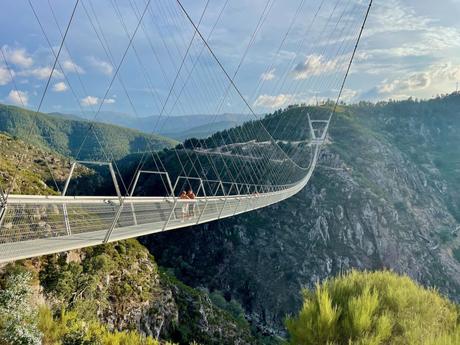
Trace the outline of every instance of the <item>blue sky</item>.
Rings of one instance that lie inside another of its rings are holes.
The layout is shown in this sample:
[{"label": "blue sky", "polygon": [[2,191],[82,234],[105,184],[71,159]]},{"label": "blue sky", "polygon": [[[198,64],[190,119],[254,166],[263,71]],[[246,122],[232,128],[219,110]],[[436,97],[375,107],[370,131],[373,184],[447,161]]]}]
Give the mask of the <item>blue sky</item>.
[{"label": "blue sky", "polygon": [[[228,81],[200,39],[196,36],[186,55],[187,47],[195,32],[174,0],[152,0],[115,79],[114,74],[138,22],[138,17],[146,7],[146,0],[81,0],[42,107],[43,111],[80,112],[113,111],[142,116],[164,113],[172,115],[202,113],[249,112],[247,107],[233,88],[228,86]],[[229,74],[233,76],[236,70],[235,83],[255,112],[262,113],[296,102],[312,103],[336,95],[366,7],[365,0],[325,0],[322,6],[320,0],[184,0],[183,4],[202,33]],[[416,98],[429,98],[438,94],[454,91],[460,76],[460,0],[443,0],[441,5],[429,0],[376,0],[374,4],[362,42],[343,95],[345,101]],[[0,102],[37,108],[54,60],[53,54],[27,0],[4,0],[0,13],[0,44],[7,63],[0,55]],[[56,54],[61,40],[59,29],[64,30],[72,9],[73,1],[31,0],[50,43]],[[183,57],[187,56],[180,73],[176,74]],[[113,86],[107,88],[114,77]]]}]

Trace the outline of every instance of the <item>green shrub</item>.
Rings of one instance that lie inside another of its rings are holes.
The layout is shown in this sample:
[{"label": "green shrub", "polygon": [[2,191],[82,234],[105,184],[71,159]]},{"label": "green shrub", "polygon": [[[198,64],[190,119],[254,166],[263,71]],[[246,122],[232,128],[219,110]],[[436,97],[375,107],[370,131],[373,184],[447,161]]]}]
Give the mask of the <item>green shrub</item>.
[{"label": "green shrub", "polygon": [[32,303],[32,291],[31,284],[32,276],[29,272],[19,271],[20,272],[7,274],[2,283],[2,288],[0,291],[0,344],[29,345],[41,345],[41,335],[37,325],[37,318],[36,311]]},{"label": "green shrub", "polygon": [[[59,315],[53,316],[49,308],[44,306],[39,309],[39,325],[40,329],[43,334],[43,345],[137,345],[160,345],[159,342],[151,337],[146,337],[140,334],[136,331],[118,331],[110,332],[107,327],[96,321],[86,322],[82,321],[76,312],[61,311]],[[163,343],[166,345],[170,343]]]},{"label": "green shrub", "polygon": [[451,231],[447,228],[444,228],[439,231],[438,235],[442,244],[445,244],[451,242],[453,238]]},{"label": "green shrub", "polygon": [[236,319],[240,324],[248,326],[249,325],[247,321],[244,316],[244,310],[240,303],[233,299],[227,301],[222,294],[223,293],[217,290],[209,294],[210,299],[214,305],[226,311]]},{"label": "green shrub", "polygon": [[314,291],[304,290],[304,304],[298,315],[287,319],[286,323],[290,336],[290,343],[298,345],[378,345],[382,344],[403,345],[447,345],[460,344],[459,339],[460,332],[458,307],[432,290],[423,288],[409,278],[386,271],[373,273],[352,271],[349,274],[329,280],[317,285]]}]

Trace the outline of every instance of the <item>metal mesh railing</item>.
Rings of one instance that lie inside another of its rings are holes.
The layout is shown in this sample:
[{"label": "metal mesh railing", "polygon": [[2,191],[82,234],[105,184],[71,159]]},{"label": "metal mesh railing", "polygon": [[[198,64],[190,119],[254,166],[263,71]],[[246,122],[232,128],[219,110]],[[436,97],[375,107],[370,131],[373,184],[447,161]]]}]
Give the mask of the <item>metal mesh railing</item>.
[{"label": "metal mesh railing", "polygon": [[[0,262],[41,255],[100,244],[108,240],[114,241],[188,226],[228,217],[267,206],[288,198],[302,189],[310,178],[317,161],[317,152],[311,168],[305,177],[298,184],[282,186],[240,186],[237,194],[229,188],[226,195],[200,196],[193,199],[184,200],[174,196],[160,197],[80,197],[58,196],[32,196],[10,195],[0,228]],[[242,191],[249,191],[245,195]]]}]

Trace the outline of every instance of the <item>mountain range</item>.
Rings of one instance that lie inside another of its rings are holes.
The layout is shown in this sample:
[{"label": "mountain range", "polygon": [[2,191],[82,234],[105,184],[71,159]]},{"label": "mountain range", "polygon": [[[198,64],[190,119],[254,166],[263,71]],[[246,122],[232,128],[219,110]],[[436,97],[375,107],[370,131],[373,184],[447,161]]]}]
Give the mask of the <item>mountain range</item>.
[{"label": "mountain range", "polygon": [[[143,117],[137,117],[127,114],[115,112],[104,111],[99,113],[96,119],[99,122],[121,126],[142,131],[145,133],[157,133],[181,141],[192,137],[203,138],[212,134],[218,130],[222,130],[239,125],[246,121],[253,120],[254,116],[247,114],[220,114],[216,115],[202,114],[164,116],[155,115]],[[51,113],[50,115],[73,119],[77,119],[94,120],[94,114],[89,113],[78,115],[74,115],[58,113]]]}]

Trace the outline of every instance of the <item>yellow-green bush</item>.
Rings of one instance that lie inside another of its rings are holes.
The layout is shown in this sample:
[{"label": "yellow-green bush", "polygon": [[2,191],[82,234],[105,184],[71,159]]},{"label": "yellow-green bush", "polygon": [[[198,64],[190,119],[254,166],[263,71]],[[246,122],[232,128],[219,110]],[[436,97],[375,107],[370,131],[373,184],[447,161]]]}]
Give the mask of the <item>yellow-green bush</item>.
[{"label": "yellow-green bush", "polygon": [[460,345],[459,308],[434,290],[423,288],[406,276],[400,276],[388,271],[370,273],[366,272],[351,271],[347,275],[331,279],[317,285],[315,291],[303,290],[304,304],[298,315],[287,319],[286,323],[290,336],[290,344],[301,345],[382,345],[386,344],[399,345]]},{"label": "yellow-green bush", "polygon": [[[39,310],[39,328],[43,335],[42,339],[43,345],[74,345],[78,344],[85,345],[160,345],[159,341],[150,337],[146,337],[135,331],[131,331],[121,332],[117,331],[111,332],[103,325],[96,321],[86,322],[80,320],[75,312],[62,311],[59,315],[53,316],[51,311],[47,306],[42,306]],[[172,344],[168,343],[160,343],[165,345]]]}]

